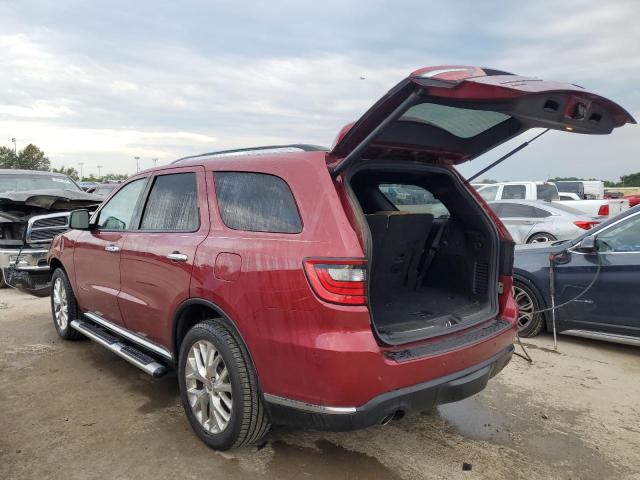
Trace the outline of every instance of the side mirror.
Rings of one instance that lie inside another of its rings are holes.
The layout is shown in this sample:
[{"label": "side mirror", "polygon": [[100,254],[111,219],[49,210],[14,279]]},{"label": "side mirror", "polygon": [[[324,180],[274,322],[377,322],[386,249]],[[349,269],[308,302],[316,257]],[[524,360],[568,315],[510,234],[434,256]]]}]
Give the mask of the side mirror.
[{"label": "side mirror", "polygon": [[591,253],[597,253],[597,240],[595,235],[591,235],[583,238],[580,243],[576,246],[576,250],[582,253],[588,254]]},{"label": "side mirror", "polygon": [[89,230],[89,223],[90,215],[88,210],[84,209],[76,210],[71,212],[69,222],[69,227],[72,229],[85,230]]}]

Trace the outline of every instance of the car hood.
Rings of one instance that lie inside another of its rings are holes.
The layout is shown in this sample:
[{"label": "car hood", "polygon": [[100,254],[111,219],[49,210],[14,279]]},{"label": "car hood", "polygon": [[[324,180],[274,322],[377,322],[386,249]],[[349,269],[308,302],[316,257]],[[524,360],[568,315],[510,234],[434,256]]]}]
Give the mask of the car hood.
[{"label": "car hood", "polygon": [[88,207],[97,205],[101,203],[103,199],[98,196],[79,191],[69,190],[33,190],[31,191],[8,192],[0,193],[0,209],[4,210],[7,209],[15,210],[24,207],[28,207],[49,210],[72,210],[78,208]]}]

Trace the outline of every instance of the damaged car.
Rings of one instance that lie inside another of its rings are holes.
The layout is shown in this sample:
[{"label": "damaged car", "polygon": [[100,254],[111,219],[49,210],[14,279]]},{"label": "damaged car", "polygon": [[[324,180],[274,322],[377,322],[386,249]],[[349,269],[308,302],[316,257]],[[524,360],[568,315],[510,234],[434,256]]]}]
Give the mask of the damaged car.
[{"label": "damaged car", "polygon": [[102,198],[85,192],[67,175],[42,171],[0,169],[0,288],[11,286],[36,295],[48,295],[50,278],[49,267],[46,260],[50,243],[55,236],[68,230],[70,211],[79,208],[93,209],[102,202]]}]

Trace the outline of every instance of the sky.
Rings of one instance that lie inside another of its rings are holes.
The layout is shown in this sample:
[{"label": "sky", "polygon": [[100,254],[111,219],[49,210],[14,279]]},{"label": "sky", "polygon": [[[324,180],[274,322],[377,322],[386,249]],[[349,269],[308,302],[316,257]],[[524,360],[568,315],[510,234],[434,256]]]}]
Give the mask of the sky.
[{"label": "sky", "polygon": [[[19,149],[32,142],[44,150],[56,167],[84,165],[84,174],[101,172],[134,173],[138,155],[141,168],[167,163],[182,156],[237,147],[290,143],[330,145],[342,125],[355,120],[384,93],[412,71],[425,66],[448,64],[476,65],[580,85],[620,103],[635,117],[640,118],[640,1],[472,1],[332,1],[156,1],[0,0],[0,144],[9,147],[14,136]],[[628,125],[605,137],[551,132],[484,176],[500,180],[541,180],[558,175],[615,180],[623,174],[640,171],[640,126]],[[470,175],[536,133],[532,131],[460,167],[464,175]]]}]

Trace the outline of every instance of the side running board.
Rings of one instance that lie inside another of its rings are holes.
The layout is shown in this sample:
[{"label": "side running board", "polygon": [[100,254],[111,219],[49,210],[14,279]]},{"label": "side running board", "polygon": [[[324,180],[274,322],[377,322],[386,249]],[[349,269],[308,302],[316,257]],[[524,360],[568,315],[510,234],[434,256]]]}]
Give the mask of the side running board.
[{"label": "side running board", "polygon": [[166,366],[159,363],[152,357],[134,347],[123,343],[119,338],[114,336],[102,328],[94,324],[81,320],[71,320],[70,326],[97,343],[110,350],[114,353],[151,376],[156,377],[163,376],[168,370]]}]

